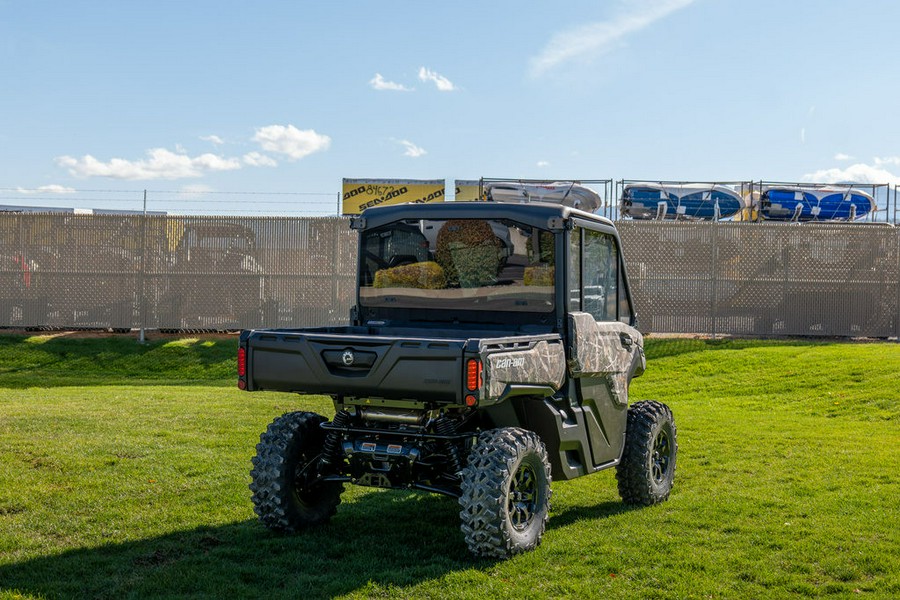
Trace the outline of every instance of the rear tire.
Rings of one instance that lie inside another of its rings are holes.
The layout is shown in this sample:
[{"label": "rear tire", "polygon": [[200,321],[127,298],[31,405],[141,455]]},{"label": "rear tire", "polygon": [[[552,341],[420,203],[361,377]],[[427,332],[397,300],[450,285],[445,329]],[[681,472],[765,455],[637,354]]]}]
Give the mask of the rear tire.
[{"label": "rear tire", "polygon": [[551,471],[545,447],[536,433],[517,428],[502,428],[481,432],[469,455],[468,463],[462,472],[460,506],[461,528],[470,552],[482,557],[504,558],[536,548],[539,544],[549,516],[551,489]]},{"label": "rear tire", "polygon": [[635,402],[628,410],[625,445],[622,458],[616,473],[619,493],[623,501],[629,504],[648,506],[662,502],[667,499],[674,484],[677,450],[677,431],[671,411],[666,405],[655,401]]},{"label": "rear tire", "polygon": [[325,434],[319,425],[326,420],[323,416],[309,412],[295,412],[285,414],[273,421],[261,436],[252,464],[250,489],[255,512],[267,528],[288,532],[294,532],[328,521],[335,512],[344,486],[338,482],[322,482],[312,485],[318,474],[318,463],[322,450]]}]

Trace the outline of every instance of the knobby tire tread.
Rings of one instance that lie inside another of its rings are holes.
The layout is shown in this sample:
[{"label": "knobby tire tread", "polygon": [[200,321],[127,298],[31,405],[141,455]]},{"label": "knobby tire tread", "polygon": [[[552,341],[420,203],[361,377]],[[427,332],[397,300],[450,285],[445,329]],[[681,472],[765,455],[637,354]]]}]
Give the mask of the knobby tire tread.
[{"label": "knobby tire tread", "polygon": [[301,501],[295,492],[294,472],[298,459],[315,457],[320,453],[324,434],[318,425],[327,420],[323,416],[309,412],[294,412],[285,414],[273,421],[262,435],[256,447],[257,453],[252,459],[252,464],[250,489],[255,513],[267,528],[288,533],[294,533],[311,526],[326,522],[335,514],[343,487],[340,483],[326,482],[315,489],[302,491],[305,498]]},{"label": "knobby tire tread", "polygon": [[[616,476],[620,498],[627,504],[648,506],[665,501],[669,496],[674,480],[677,452],[677,435],[673,416],[668,406],[656,401],[641,401],[633,404],[628,408],[625,444],[621,461],[616,470]],[[657,426],[663,427],[667,421],[670,425],[672,453],[667,480],[668,484],[661,487],[656,486],[653,481],[650,467]]]},{"label": "knobby tire tread", "polygon": [[[544,532],[549,514],[551,472],[545,447],[536,433],[518,428],[503,428],[486,431],[479,434],[475,445],[470,452],[467,465],[463,470],[460,503],[461,528],[470,551],[478,556],[490,558],[506,558],[516,554],[534,549],[539,543]],[[507,515],[507,492],[510,480],[522,460],[526,460],[529,455],[537,456],[545,477],[541,484],[541,504],[532,522],[523,536],[512,530]]]}]

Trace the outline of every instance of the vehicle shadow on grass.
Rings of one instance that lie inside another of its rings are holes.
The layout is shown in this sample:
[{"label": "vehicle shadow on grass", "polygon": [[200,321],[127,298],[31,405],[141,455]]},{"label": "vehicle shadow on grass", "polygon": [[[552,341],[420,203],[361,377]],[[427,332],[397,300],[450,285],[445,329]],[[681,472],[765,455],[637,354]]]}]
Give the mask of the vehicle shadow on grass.
[{"label": "vehicle shadow on grass", "polygon": [[383,588],[404,588],[460,570],[489,568],[494,562],[476,559],[469,554],[458,528],[458,504],[451,498],[400,492],[375,492],[363,494],[340,507],[332,522],[297,535],[271,533],[255,520],[174,532],[163,536],[82,549],[0,565],[0,590],[11,590],[42,597],[81,598],[161,597],[260,598],[325,598],[348,593],[373,585]]},{"label": "vehicle shadow on grass", "polygon": [[642,510],[643,506],[630,505],[620,501],[609,501],[594,505],[574,506],[561,511],[552,511],[547,528],[551,530],[570,526],[578,522],[610,518],[614,516],[637,510]]},{"label": "vehicle shadow on grass", "polygon": [[[459,505],[451,498],[424,494],[373,490],[342,505],[330,523],[293,536],[269,532],[255,519],[211,527],[200,527],[145,539],[67,551],[57,555],[34,558],[0,566],[0,592],[12,590],[41,597],[80,598],[164,597],[255,598],[328,598],[356,591],[401,590],[457,571],[490,569],[497,561],[475,558],[469,553],[459,530]],[[619,502],[605,502],[597,505],[573,507],[560,512],[554,511],[547,527],[552,531],[586,520],[605,519],[637,508]]]}]

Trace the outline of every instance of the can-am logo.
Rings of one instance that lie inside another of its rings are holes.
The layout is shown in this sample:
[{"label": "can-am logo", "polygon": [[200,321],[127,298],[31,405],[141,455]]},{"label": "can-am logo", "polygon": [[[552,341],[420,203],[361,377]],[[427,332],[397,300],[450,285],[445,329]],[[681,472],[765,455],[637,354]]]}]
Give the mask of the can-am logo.
[{"label": "can-am logo", "polygon": [[515,358],[503,358],[497,361],[496,368],[501,368],[520,367],[524,366],[525,361],[525,357],[517,357]]}]

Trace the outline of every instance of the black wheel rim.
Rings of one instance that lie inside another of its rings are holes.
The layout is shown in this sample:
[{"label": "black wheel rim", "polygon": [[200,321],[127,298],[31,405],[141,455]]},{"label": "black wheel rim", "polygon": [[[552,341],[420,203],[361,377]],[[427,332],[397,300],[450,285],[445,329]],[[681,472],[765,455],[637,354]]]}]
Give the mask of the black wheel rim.
[{"label": "black wheel rim", "polygon": [[530,465],[522,463],[516,472],[511,482],[508,497],[508,511],[510,522],[515,529],[520,531],[526,529],[533,519],[537,504],[537,478],[534,468]]},{"label": "black wheel rim", "polygon": [[652,476],[655,483],[661,483],[667,477],[671,458],[671,445],[669,436],[667,431],[664,429],[659,431],[655,440],[653,449],[651,466]]},{"label": "black wheel rim", "polygon": [[295,497],[301,504],[306,505],[310,504],[310,499],[314,497],[314,493],[316,474],[316,460],[312,460],[302,454],[294,470],[293,493]]}]

